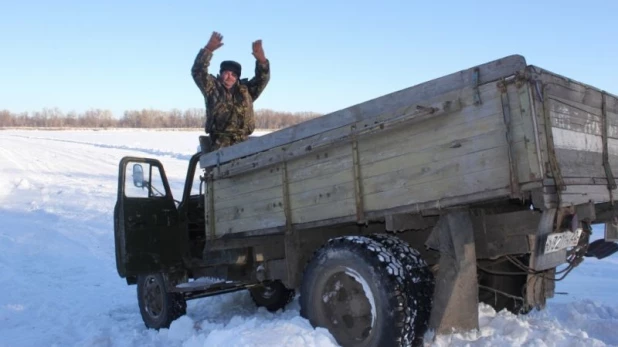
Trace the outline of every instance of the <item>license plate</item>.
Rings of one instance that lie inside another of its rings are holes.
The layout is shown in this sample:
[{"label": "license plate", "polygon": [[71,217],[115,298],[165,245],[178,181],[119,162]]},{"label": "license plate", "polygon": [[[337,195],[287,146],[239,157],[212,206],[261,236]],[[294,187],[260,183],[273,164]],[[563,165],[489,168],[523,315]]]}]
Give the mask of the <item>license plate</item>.
[{"label": "license plate", "polygon": [[551,234],[548,236],[545,245],[545,254],[550,253],[556,252],[567,248],[576,246],[578,244],[580,237],[582,233],[581,227],[574,232],[569,231],[561,233]]}]

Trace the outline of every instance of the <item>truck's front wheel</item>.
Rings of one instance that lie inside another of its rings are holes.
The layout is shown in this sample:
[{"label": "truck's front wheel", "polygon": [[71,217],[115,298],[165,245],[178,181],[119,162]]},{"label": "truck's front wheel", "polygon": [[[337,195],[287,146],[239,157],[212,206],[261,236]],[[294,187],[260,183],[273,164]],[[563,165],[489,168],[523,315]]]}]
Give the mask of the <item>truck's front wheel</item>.
[{"label": "truck's front wheel", "polygon": [[146,326],[153,329],[168,328],[173,321],[186,313],[186,301],[180,294],[167,292],[164,277],[160,274],[138,275],[137,288],[138,303],[142,318]]},{"label": "truck's front wheel", "polygon": [[409,340],[411,331],[411,315],[405,292],[405,278],[403,266],[385,247],[378,242],[369,238],[356,236],[335,238],[318,250],[306,268],[301,287],[300,303],[302,316],[307,318],[315,326],[323,327],[329,330],[340,345],[347,346],[402,346]]}]

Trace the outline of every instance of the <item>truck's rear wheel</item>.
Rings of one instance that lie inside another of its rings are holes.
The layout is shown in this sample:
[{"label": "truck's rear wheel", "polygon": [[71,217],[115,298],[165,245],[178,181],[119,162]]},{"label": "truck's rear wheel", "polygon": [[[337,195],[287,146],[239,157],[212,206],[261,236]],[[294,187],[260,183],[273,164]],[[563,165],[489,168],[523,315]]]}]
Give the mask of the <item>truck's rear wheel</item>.
[{"label": "truck's rear wheel", "polygon": [[428,328],[428,324],[432,306],[435,281],[433,274],[417,250],[411,247],[408,243],[396,236],[391,234],[373,234],[370,237],[385,246],[403,265],[405,272],[408,301],[412,311],[416,313],[412,315],[412,325],[414,328],[413,341],[415,346],[422,345],[422,338]]},{"label": "truck's rear wheel", "polygon": [[411,332],[411,318],[409,304],[405,291],[403,265],[380,243],[367,237],[336,237],[319,249],[307,266],[302,282],[300,299],[301,315],[309,320],[313,326],[323,327],[329,330],[340,345],[347,346],[400,346],[408,343]]},{"label": "truck's rear wheel", "polygon": [[253,300],[258,307],[264,307],[271,312],[275,312],[285,307],[294,298],[295,290],[288,289],[281,281],[277,280],[262,284],[262,285],[250,288],[249,291]]},{"label": "truck's rear wheel", "polygon": [[142,318],[146,326],[153,329],[168,328],[173,321],[186,313],[186,301],[180,294],[167,292],[164,277],[160,274],[138,275],[137,288],[138,303]]}]

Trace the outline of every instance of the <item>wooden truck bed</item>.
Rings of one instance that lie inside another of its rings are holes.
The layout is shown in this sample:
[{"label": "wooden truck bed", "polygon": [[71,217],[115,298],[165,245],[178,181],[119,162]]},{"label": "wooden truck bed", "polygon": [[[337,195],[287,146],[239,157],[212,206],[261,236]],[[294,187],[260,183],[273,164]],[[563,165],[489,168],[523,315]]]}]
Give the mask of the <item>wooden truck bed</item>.
[{"label": "wooden truck bed", "polygon": [[592,199],[596,202],[610,201],[608,186],[617,170],[618,142],[618,99],[596,89],[526,64],[524,57],[514,55],[449,75],[360,104],[220,150],[202,155],[199,163],[210,172],[206,196],[207,234],[209,238],[236,235],[256,235],[342,223],[381,220],[394,213],[419,213],[451,206],[529,197],[542,208],[585,203]]}]

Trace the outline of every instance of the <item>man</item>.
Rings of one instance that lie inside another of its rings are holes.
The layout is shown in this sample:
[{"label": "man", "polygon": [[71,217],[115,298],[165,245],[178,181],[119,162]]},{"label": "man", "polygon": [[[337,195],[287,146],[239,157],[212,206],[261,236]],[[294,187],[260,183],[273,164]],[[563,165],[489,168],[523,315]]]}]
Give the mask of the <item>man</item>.
[{"label": "man", "polygon": [[213,32],[206,46],[199,51],[191,71],[195,82],[205,98],[206,108],[206,117],[205,132],[210,135],[211,151],[247,140],[249,135],[253,133],[255,126],[253,104],[263,91],[270,80],[270,68],[269,63],[264,54],[261,39],[253,42],[253,55],[256,59],[255,76],[250,80],[246,79],[240,80],[241,74],[241,65],[234,61],[223,61],[220,66],[219,76],[215,77],[207,72],[214,51],[222,46],[222,35],[217,32]]}]

